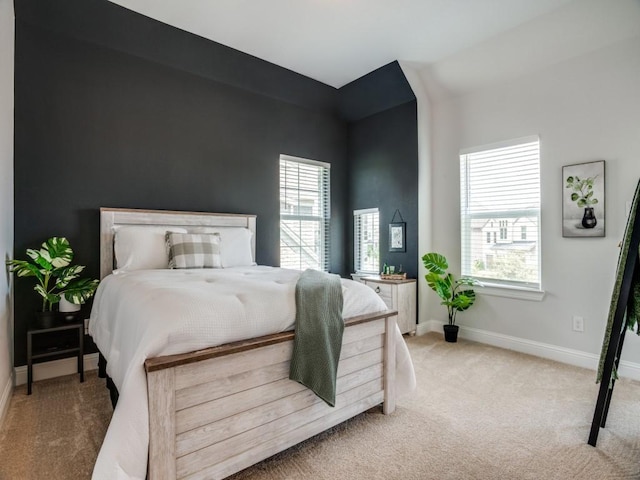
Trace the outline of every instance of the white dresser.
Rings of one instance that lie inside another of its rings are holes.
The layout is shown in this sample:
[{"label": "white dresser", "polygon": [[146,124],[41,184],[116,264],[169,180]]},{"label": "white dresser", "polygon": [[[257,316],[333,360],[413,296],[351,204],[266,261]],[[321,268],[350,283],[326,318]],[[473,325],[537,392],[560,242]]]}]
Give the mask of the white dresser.
[{"label": "white dresser", "polygon": [[402,333],[408,333],[415,334],[417,318],[416,311],[416,292],[417,284],[415,279],[396,280],[384,279],[377,277],[364,277],[361,281],[371,288],[382,298],[389,309],[398,310],[398,317],[397,322]]}]

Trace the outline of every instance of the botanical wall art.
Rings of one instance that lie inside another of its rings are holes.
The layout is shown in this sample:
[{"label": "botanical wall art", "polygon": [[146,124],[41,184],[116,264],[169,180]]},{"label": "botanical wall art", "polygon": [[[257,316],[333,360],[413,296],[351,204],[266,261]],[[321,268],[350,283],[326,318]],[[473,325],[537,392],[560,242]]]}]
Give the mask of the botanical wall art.
[{"label": "botanical wall art", "polygon": [[395,223],[389,223],[389,252],[406,252],[406,245],[405,241],[406,235],[406,223],[402,222]]},{"label": "botanical wall art", "polygon": [[[389,252],[406,252],[406,224],[398,208],[396,210],[389,225]],[[395,221],[398,215],[400,222]]]},{"label": "botanical wall art", "polygon": [[562,170],[563,180],[563,237],[605,237],[605,160],[593,162],[563,166]]}]

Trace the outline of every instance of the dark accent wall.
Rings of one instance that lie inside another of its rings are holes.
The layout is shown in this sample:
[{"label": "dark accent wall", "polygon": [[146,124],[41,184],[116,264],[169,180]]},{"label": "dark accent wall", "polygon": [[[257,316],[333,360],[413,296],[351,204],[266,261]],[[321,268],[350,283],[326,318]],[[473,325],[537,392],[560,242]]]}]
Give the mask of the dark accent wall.
[{"label": "dark accent wall", "polygon": [[[404,265],[408,272],[415,275],[417,234],[417,146],[414,98],[396,61],[338,90],[267,62],[150,19],[103,0],[16,0],[15,121],[15,258],[24,258],[26,248],[35,247],[51,235],[67,236],[76,253],[76,263],[87,265],[86,276],[99,277],[99,212],[100,206],[247,213],[257,214],[257,262],[269,265],[279,265],[279,154],[287,154],[331,163],[331,271],[345,276],[353,269],[353,209],[378,206],[381,210],[383,261]],[[15,365],[26,364],[26,328],[40,302],[29,280],[19,279],[15,282]],[[385,226],[397,207],[407,222],[408,253],[388,258]]]},{"label": "dark accent wall", "polygon": [[[378,207],[380,214],[380,262],[404,268],[410,278],[416,278],[418,267],[418,176],[417,105],[415,96],[398,62],[392,62],[342,87],[339,92],[339,107],[342,115],[348,120],[349,202],[350,214],[353,210]],[[406,223],[406,252],[389,252],[388,225],[392,220],[397,208]],[[348,231],[349,244],[353,246],[353,216],[351,216]],[[353,271],[353,247],[348,252],[350,267]]]},{"label": "dark accent wall", "polygon": [[[24,258],[26,248],[37,246],[52,235],[67,236],[76,253],[76,262],[87,266],[86,274],[97,279],[99,272],[99,206],[247,213],[257,214],[257,262],[268,265],[279,265],[279,154],[287,154],[329,162],[332,166],[331,271],[346,274],[344,213],[347,206],[346,125],[322,99],[335,89],[256,59],[227,48],[222,54],[215,43],[209,42],[221,70],[244,69],[246,75],[267,70],[274,76],[260,95],[260,84],[233,83],[234,78],[221,82],[180,67],[125,52],[125,47],[111,48],[77,38],[76,21],[97,24],[112,17],[94,18],[105,8],[123,10],[107,2],[86,2],[97,7],[95,12],[87,12],[83,1],[59,2],[81,10],[86,16],[57,16],[54,30],[33,20],[22,21],[20,8],[32,2],[18,2],[16,29],[15,100],[15,257]],[[15,283],[15,365],[26,364],[26,328],[40,302],[29,280],[19,278]],[[126,21],[115,20],[103,28],[109,35],[130,37],[129,29],[144,28],[149,19],[124,10]],[[150,47],[170,43],[164,36],[193,36],[154,21],[157,26],[146,37],[133,39]],[[206,47],[182,52],[192,63],[209,61]],[[58,2],[33,2],[50,6]],[[273,83],[281,85],[274,95]]]},{"label": "dark accent wall", "polygon": [[[416,100],[400,105],[349,124],[349,204],[351,210],[378,207],[380,222],[380,262],[398,267],[401,265],[410,278],[416,278],[418,270],[418,162],[417,139],[417,119]],[[389,241],[388,226],[397,208],[406,223],[406,252],[389,252]],[[349,252],[351,265],[353,265],[353,248]],[[353,245],[353,227],[351,227],[350,242]]]},{"label": "dark accent wall", "polygon": [[398,62],[394,61],[375,70],[364,76],[341,87],[338,92],[338,107],[342,116],[349,122],[356,122],[364,118],[390,109],[408,102],[415,101],[416,98]]},{"label": "dark accent wall", "polygon": [[245,90],[317,110],[334,110],[336,102],[336,89],[304,76],[226,46],[169,26],[105,0],[15,0],[15,13],[19,23],[27,23],[83,41],[171,67]]}]

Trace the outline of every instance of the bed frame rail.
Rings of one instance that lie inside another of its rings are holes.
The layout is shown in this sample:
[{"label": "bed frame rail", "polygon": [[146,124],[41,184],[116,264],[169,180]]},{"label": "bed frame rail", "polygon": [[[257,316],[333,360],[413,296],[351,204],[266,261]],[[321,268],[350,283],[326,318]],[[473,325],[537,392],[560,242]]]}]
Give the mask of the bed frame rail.
[{"label": "bed frame rail", "polygon": [[304,386],[289,379],[289,363],[293,346],[293,332],[286,332],[211,348],[190,354],[152,358],[145,363],[148,380],[150,426],[149,480],[224,478],[290,447],[381,403],[386,415],[395,410],[395,340],[397,311],[386,311],[347,319],[338,371],[336,406],[331,408]]}]

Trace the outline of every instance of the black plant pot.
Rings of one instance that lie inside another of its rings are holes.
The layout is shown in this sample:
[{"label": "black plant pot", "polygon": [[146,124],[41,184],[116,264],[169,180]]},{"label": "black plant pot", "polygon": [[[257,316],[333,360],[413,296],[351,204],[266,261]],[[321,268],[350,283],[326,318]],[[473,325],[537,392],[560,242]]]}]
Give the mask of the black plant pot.
[{"label": "black plant pot", "polygon": [[452,325],[447,324],[443,325],[445,341],[447,342],[456,343],[457,341],[458,332],[459,328],[457,325]]},{"label": "black plant pot", "polygon": [[53,311],[37,311],[36,314],[36,326],[39,328],[51,328],[55,325],[57,317],[57,312]]}]

